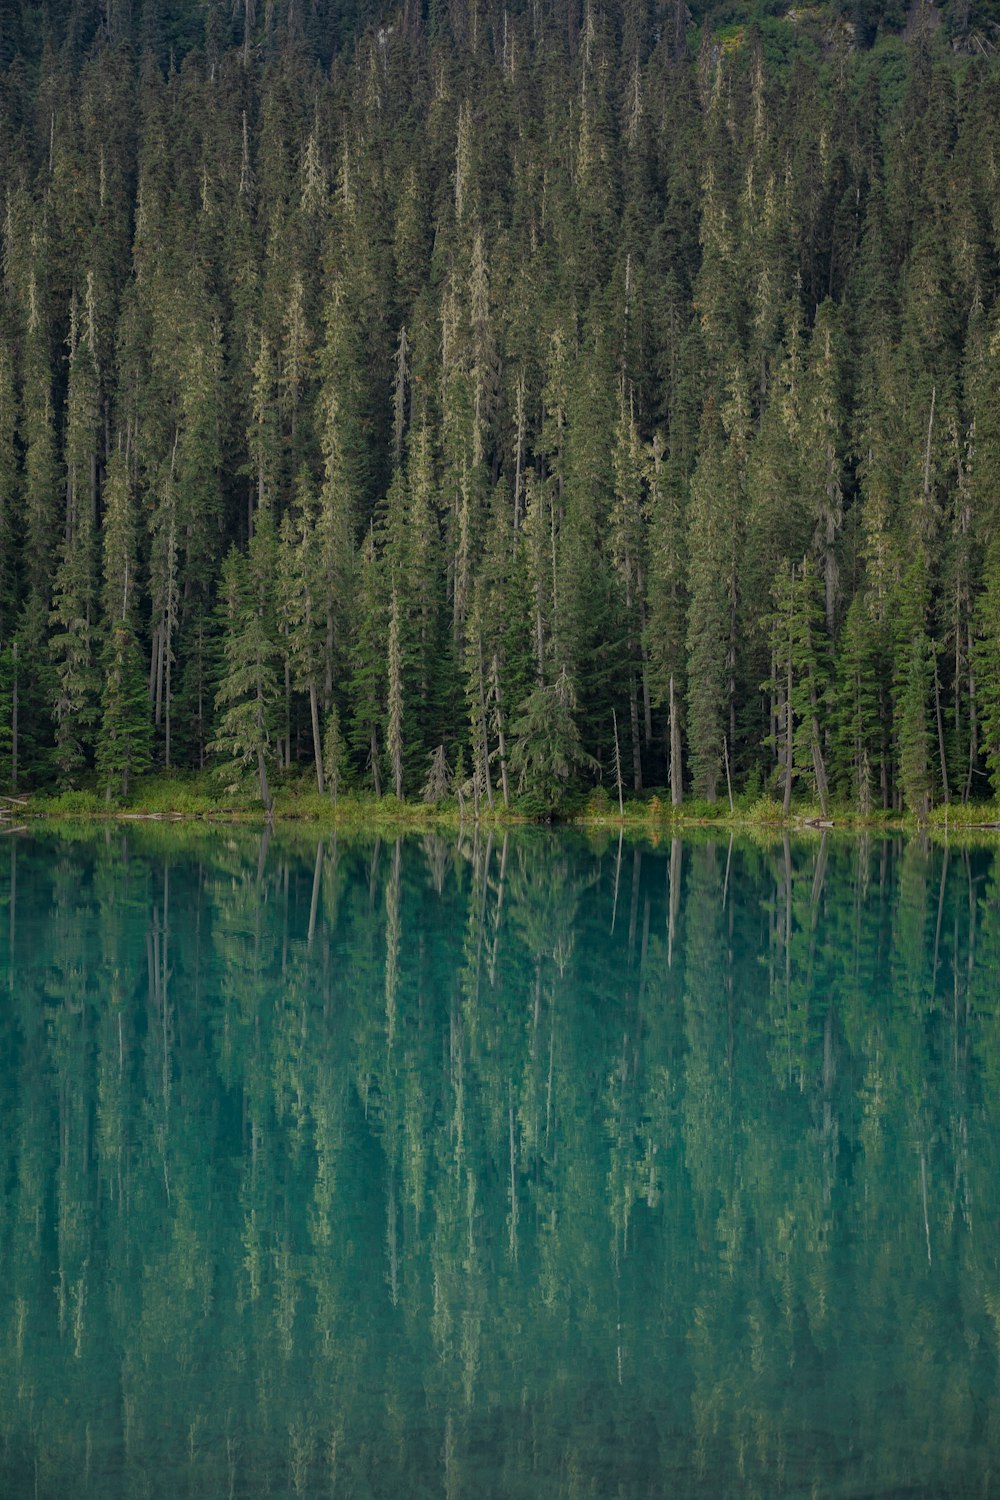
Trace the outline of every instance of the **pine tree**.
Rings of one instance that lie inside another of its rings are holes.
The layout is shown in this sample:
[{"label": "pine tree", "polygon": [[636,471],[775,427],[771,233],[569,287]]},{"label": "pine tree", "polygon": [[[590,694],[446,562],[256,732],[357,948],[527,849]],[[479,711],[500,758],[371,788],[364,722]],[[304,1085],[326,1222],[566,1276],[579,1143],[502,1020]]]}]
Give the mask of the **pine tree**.
[{"label": "pine tree", "polygon": [[778,569],[771,592],[775,610],[770,618],[770,647],[775,676],[766,684],[780,703],[775,749],[780,749],[785,813],[789,810],[792,781],[796,775],[807,777],[820,801],[822,814],[826,818],[829,808],[829,791],[823,743],[823,724],[829,673],[824,626],[824,600],[819,596],[822,585],[810,559],[804,559],[801,565],[789,564]]},{"label": "pine tree", "polygon": [[976,612],[976,637],[973,651],[979,728],[984,755],[995,797],[1000,798],[1000,552],[995,548],[986,572],[984,592],[980,596]]},{"label": "pine tree", "polygon": [[644,639],[646,578],[644,496],[643,492],[644,460],[632,399],[627,406],[623,387],[615,436],[614,463],[614,497],[609,518],[609,540],[619,591],[618,608],[623,638],[622,660],[628,689],[633,784],[636,791],[641,791],[643,785],[640,722],[640,697],[647,744],[651,736],[651,712]]},{"label": "pine tree", "polygon": [[727,663],[730,629],[726,574],[727,540],[724,534],[728,505],[723,432],[713,401],[706,405],[698,465],[691,486],[689,533],[689,604],[687,642],[687,731],[694,794],[714,802],[721,773],[729,704]]},{"label": "pine tree", "polygon": [[684,660],[687,628],[686,609],[687,576],[682,486],[674,468],[666,463],[662,436],[657,432],[645,458],[650,514],[649,611],[646,629],[652,688],[658,702],[667,706],[668,771],[672,806],[679,806],[683,799],[682,705],[684,698]]},{"label": "pine tree", "polygon": [[899,777],[905,805],[921,821],[925,821],[931,806],[931,734],[928,707],[932,675],[930,642],[922,631],[913,637],[899,708]]},{"label": "pine tree", "polygon": [[542,809],[556,810],[564,799],[576,774],[588,768],[597,769],[597,762],[582,749],[580,732],[574,719],[575,697],[567,674],[563,670],[554,683],[535,688],[526,701],[520,714],[511,725],[511,747],[510,764],[520,794],[528,793],[534,803]]},{"label": "pine tree", "polygon": [[127,798],[134,779],[148,769],[151,762],[152,729],[148,715],[149,703],[144,660],[134,630],[127,621],[118,620],[106,625],[107,637],[103,659],[104,676],[103,709],[96,759],[98,777],[109,801],[116,795]]},{"label": "pine tree", "polygon": [[276,716],[280,695],[277,668],[277,644],[273,610],[275,544],[270,512],[268,508],[258,513],[253,539],[245,556],[233,547],[223,565],[221,598],[224,664],[216,698],[216,737],[210,748],[222,759],[218,774],[229,792],[238,790],[249,767],[255,769],[261,804],[270,817],[273,805],[267,769],[276,762]]},{"label": "pine tree", "polygon": [[15,641],[0,642],[0,787],[15,793],[17,789],[17,765],[14,751],[15,741],[15,713],[17,661]]},{"label": "pine tree", "polygon": [[16,523],[18,515],[19,484],[15,441],[16,425],[16,397],[14,381],[14,364],[9,344],[0,335],[0,644],[8,641],[16,615]]},{"label": "pine tree", "polygon": [[380,739],[384,723],[385,661],[383,648],[384,606],[373,532],[370,528],[361,550],[357,603],[357,631],[353,651],[353,669],[350,681],[351,716],[350,739],[353,750],[363,759],[371,776],[376,797],[382,794]]},{"label": "pine tree", "polygon": [[813,553],[824,583],[827,633],[833,634],[840,591],[840,573],[836,546],[844,515],[843,476],[845,442],[841,336],[837,311],[828,300],[819,307],[812,334],[803,386],[803,412],[798,437],[801,448],[801,490],[804,503],[813,525]]},{"label": "pine tree", "polygon": [[56,761],[63,785],[70,785],[88,760],[98,713],[98,672],[96,656],[97,593],[95,528],[98,404],[99,393],[93,304],[90,298],[81,321],[75,301],[71,312],[69,387],[67,405],[66,463],[67,471],[67,516],[65,536],[53,594],[50,646],[54,660],[57,689],[54,710],[56,729]]},{"label": "pine tree", "polygon": [[881,779],[882,763],[879,680],[880,656],[876,627],[865,599],[859,593],[850,604],[839,644],[836,671],[836,686],[833,696],[836,709],[833,725],[836,779],[865,817],[872,810],[875,789]]},{"label": "pine tree", "polygon": [[325,788],[333,802],[337,802],[343,780],[345,759],[345,749],[336,705],[331,705],[326,717],[323,741],[323,761]]},{"label": "pine tree", "polygon": [[320,569],[322,554],[316,538],[317,516],[307,477],[301,476],[298,489],[298,510],[286,512],[280,527],[278,554],[278,614],[283,632],[290,670],[291,685],[298,691],[308,692],[314,759],[318,790],[322,796],[325,789],[320,716],[324,682],[326,647],[326,614],[323,596],[323,581]]},{"label": "pine tree", "polygon": [[136,528],[125,454],[119,447],[110,458],[105,488],[103,607],[105,643],[102,658],[101,720],[96,747],[96,763],[99,781],[109,801],[115,796],[128,797],[131,782],[150,766],[152,731],[146,675],[134,619],[134,600],[137,590],[136,567]]},{"label": "pine tree", "polygon": [[403,711],[404,705],[403,682],[403,664],[400,631],[400,606],[398,589],[394,587],[391,594],[389,617],[387,661],[387,712],[386,745],[396,798],[401,800],[403,795]]}]

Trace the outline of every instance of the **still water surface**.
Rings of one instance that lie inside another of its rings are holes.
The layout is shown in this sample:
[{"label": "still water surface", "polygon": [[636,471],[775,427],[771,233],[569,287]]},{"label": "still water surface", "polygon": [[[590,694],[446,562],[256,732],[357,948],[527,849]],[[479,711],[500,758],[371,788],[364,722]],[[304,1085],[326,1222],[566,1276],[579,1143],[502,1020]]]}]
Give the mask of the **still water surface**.
[{"label": "still water surface", "polygon": [[997,851],[867,839],[730,844],[728,836],[639,847],[540,833],[310,841],[235,830],[128,830],[5,839],[0,848],[0,1494],[11,1497],[461,1497],[987,1496],[1000,1494],[1000,862]]}]

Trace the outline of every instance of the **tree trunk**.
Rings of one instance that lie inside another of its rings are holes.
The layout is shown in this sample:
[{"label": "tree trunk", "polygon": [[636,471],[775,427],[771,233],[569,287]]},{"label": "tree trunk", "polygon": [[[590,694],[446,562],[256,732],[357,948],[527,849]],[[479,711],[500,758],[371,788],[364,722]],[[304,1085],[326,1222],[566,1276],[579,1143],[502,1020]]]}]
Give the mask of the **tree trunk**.
[{"label": "tree trunk", "polygon": [[158,622],[153,632],[151,656],[149,692],[151,701],[154,705],[154,723],[157,727],[160,722],[161,680],[160,664],[161,652],[161,638],[162,622]]},{"label": "tree trunk", "polygon": [[969,652],[968,656],[969,666],[969,705],[970,727],[970,749],[967,779],[963,797],[963,801],[967,803],[971,795],[974,770],[978,752],[978,726],[977,719],[975,678],[972,663],[972,637],[970,624],[969,629]]},{"label": "tree trunk", "polygon": [[164,710],[165,734],[164,757],[164,768],[169,770],[171,763],[171,714],[172,694],[171,653],[168,642],[168,648],[165,653],[165,687]]},{"label": "tree trunk", "polygon": [[314,753],[318,790],[322,797],[325,790],[321,740],[320,735],[317,692],[315,681],[311,679],[309,688],[311,723]]},{"label": "tree trunk", "polygon": [[[289,769],[291,765],[291,689],[290,662],[286,651],[284,667],[285,683],[285,724],[284,765],[285,769]],[[287,625],[284,632],[287,640]]]},{"label": "tree trunk", "polygon": [[516,534],[520,527],[522,504],[523,480],[523,468],[525,441],[525,380],[523,372],[520,372],[516,387],[516,414],[517,428],[515,466],[513,528]]},{"label": "tree trunk", "polygon": [[785,816],[789,816],[790,808],[793,771],[793,734],[792,691],[793,687],[791,642],[789,640],[787,666],[785,708],[786,751],[785,756],[785,778],[783,802],[783,811]]},{"label": "tree trunk", "polygon": [[950,798],[943,724],[937,656],[935,651],[934,668],[934,682],[936,718],[941,771],[943,798],[945,805],[949,804]]},{"label": "tree trunk", "polygon": [[489,764],[489,751],[482,651],[482,643],[480,637],[478,657],[478,679],[480,714],[480,728],[482,739],[483,773],[488,803],[491,811],[494,811],[494,799],[491,774]]},{"label": "tree trunk", "polygon": [[646,630],[647,624],[644,604],[645,586],[640,572],[639,584],[640,602],[640,632],[639,641],[641,668],[641,686],[643,707],[645,743],[647,750],[651,747],[653,740],[652,708],[649,681],[649,655],[646,645]]},{"label": "tree trunk", "polygon": [[671,799],[672,806],[679,807],[683,800],[683,789],[681,743],[681,738],[675,694],[674,677],[672,673],[669,680],[669,701],[670,771]]},{"label": "tree trunk", "polygon": [[639,793],[642,789],[642,779],[640,733],[637,688],[634,668],[630,673],[629,690],[630,712],[630,722],[632,741],[633,778],[635,791]]},{"label": "tree trunk", "polygon": [[823,819],[828,817],[828,785],[822,748],[818,717],[816,693],[814,682],[810,679],[811,732],[813,766]]},{"label": "tree trunk", "polygon": [[509,806],[509,787],[505,738],[502,715],[500,682],[497,656],[494,653],[492,665],[493,691],[496,710],[496,718],[501,776],[502,794],[505,808]]},{"label": "tree trunk", "polygon": [[257,701],[256,722],[257,733],[256,754],[262,805],[269,819],[272,809],[272,801],[267,777],[264,750],[264,715],[262,685],[258,669],[256,688]]},{"label": "tree trunk", "polygon": [[12,645],[13,676],[12,689],[12,714],[11,723],[12,733],[11,784],[12,792],[16,795],[18,787],[18,647],[15,639]]},{"label": "tree trunk", "polygon": [[267,777],[265,759],[262,745],[258,742],[257,751],[258,772],[262,804],[266,814],[270,818],[273,806]]},{"label": "tree trunk", "polygon": [[375,793],[376,797],[380,798],[382,794],[381,787],[381,781],[379,772],[376,730],[373,724],[371,730],[370,753],[370,761],[373,777]]}]

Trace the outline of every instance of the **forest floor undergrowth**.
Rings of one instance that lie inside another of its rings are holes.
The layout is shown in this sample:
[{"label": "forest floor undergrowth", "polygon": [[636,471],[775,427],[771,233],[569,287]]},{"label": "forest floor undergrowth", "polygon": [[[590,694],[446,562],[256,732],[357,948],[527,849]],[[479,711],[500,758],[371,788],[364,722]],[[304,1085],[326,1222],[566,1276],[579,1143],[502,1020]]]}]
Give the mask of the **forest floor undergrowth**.
[{"label": "forest floor undergrowth", "polygon": [[[764,835],[787,831],[820,833],[827,829],[867,832],[910,831],[925,827],[933,834],[1000,831],[1000,802],[950,803],[934,807],[924,821],[909,812],[877,809],[866,815],[848,804],[831,804],[825,816],[817,803],[795,799],[787,816],[780,802],[766,796],[742,795],[712,803],[690,798],[675,809],[664,792],[624,799],[621,810],[601,787],[587,795],[569,796],[549,812],[522,798],[506,808],[496,793],[493,807],[449,799],[435,803],[350,790],[333,799],[301,779],[287,779],[275,787],[272,820],[349,829],[425,829],[473,825],[501,827],[536,824],[557,824],[625,831],[632,836],[686,829],[720,827]],[[171,821],[196,820],[225,823],[258,823],[265,818],[260,802],[247,791],[222,790],[209,774],[160,773],[142,778],[127,799],[110,802],[95,790],[29,791],[0,798],[0,831],[36,819]]]}]

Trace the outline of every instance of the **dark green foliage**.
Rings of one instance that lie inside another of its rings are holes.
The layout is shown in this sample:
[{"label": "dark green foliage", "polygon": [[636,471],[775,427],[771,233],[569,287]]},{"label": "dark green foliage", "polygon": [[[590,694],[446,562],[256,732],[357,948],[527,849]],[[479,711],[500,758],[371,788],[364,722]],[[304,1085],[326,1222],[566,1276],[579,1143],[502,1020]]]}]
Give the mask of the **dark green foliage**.
[{"label": "dark green foliage", "polygon": [[127,797],[134,780],[148,769],[151,763],[152,729],[145,666],[135,634],[129,622],[119,620],[113,624],[103,655],[103,709],[96,755],[98,777],[109,801],[116,797]]},{"label": "dark green foliage", "polygon": [[898,714],[899,721],[900,783],[906,807],[920,819],[925,819],[930,808],[932,780],[931,763],[931,733],[930,702],[932,675],[930,643],[922,632],[914,637],[910,650],[908,666],[901,693]]},{"label": "dark green foliage", "polygon": [[537,687],[528,697],[519,716],[511,725],[512,744],[510,762],[518,792],[529,790],[549,808],[556,809],[564,797],[572,776],[593,761],[582,748],[580,733],[574,718],[575,698],[567,676],[564,671],[554,683]]},{"label": "dark green foliage", "polygon": [[278,650],[273,607],[273,595],[276,548],[270,514],[266,508],[258,513],[255,531],[246,556],[232,548],[223,566],[220,606],[223,624],[223,665],[216,697],[216,736],[209,748],[219,757],[218,776],[229,792],[241,790],[249,770],[256,778],[260,799],[265,812],[272,810],[268,768],[276,761],[276,725],[279,694],[277,663]]},{"label": "dark green foliage", "polygon": [[994,554],[988,571],[986,588],[980,599],[977,613],[974,658],[977,683],[977,697],[983,749],[995,796],[1000,794],[1000,555]]},{"label": "dark green foliage", "polygon": [[832,729],[835,758],[833,770],[841,790],[864,815],[872,810],[882,782],[883,760],[880,683],[880,642],[870,611],[861,596],[856,596],[850,606],[841,639],[833,697],[835,707]]},{"label": "dark green foliage", "polygon": [[[4,292],[0,309],[0,655],[19,639],[19,765],[24,784],[79,786],[94,769],[116,794],[140,764],[202,768],[214,742],[230,766],[253,765],[265,802],[268,765],[326,782],[324,743],[336,712],[339,776],[414,796],[434,763],[469,768],[486,803],[525,790],[541,805],[612,766],[616,723],[624,781],[715,798],[725,786],[803,783],[826,805],[826,784],[864,809],[975,796],[997,770],[990,556],[1000,513],[996,131],[1000,85],[992,1],[908,10],[853,0],[793,9],[765,0],[692,6],[611,6],[504,16],[406,7],[400,17],[329,0],[304,7],[28,7],[0,36],[0,185]],[[10,735],[11,657],[0,704]]]}]

